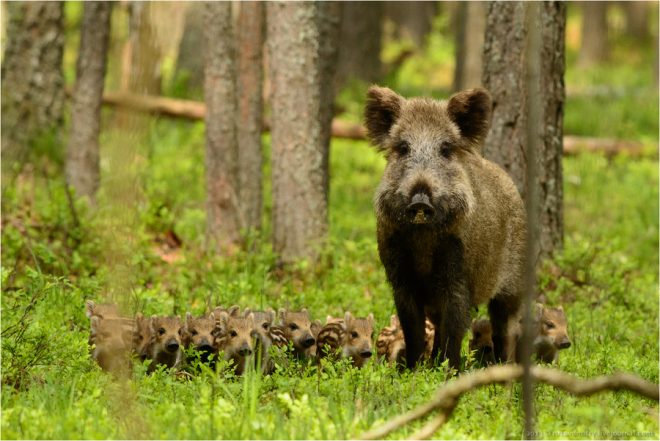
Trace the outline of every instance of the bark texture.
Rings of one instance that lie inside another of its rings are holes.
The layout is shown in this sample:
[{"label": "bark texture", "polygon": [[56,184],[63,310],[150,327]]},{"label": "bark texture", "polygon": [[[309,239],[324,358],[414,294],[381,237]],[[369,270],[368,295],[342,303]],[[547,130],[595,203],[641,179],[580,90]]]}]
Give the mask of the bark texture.
[{"label": "bark texture", "polygon": [[383,2],[348,1],[343,4],[340,31],[339,52],[337,66],[336,86],[339,87],[352,77],[368,82],[378,82],[383,75],[383,68],[380,58],[381,47],[382,27],[384,8]]},{"label": "bark texture", "polygon": [[438,9],[438,3],[430,1],[387,1],[384,6],[385,10],[384,13],[386,17],[394,23],[396,27],[395,34],[396,38],[410,38],[419,49],[424,45],[426,36],[431,32],[433,21]]},{"label": "bark texture", "polygon": [[64,38],[63,29],[63,2],[8,2],[7,7],[9,15],[6,45],[2,60],[1,121],[3,170],[10,170],[29,150],[28,145],[35,137],[61,124],[64,95],[64,82],[62,70],[62,62]]},{"label": "bark texture", "polygon": [[195,90],[200,90],[203,88],[204,72],[204,64],[205,42],[203,33],[204,19],[204,4],[196,2],[191,2],[188,7],[186,13],[184,31],[180,43],[176,65],[177,74],[185,73],[188,79],[187,86]]},{"label": "bark texture", "polygon": [[454,90],[459,91],[464,89],[477,87],[481,85],[482,69],[482,59],[486,19],[486,2],[472,1],[470,2],[461,2],[458,6],[457,22],[458,28],[456,34],[456,64],[454,80]]},{"label": "bark texture", "polygon": [[206,62],[205,67],[205,101],[207,106],[206,121],[206,168],[207,190],[207,235],[210,242],[218,247],[220,252],[232,252],[239,241],[241,224],[238,203],[237,182],[238,178],[237,167],[237,139],[235,122],[237,110],[236,90],[235,86],[236,70],[234,39],[230,2],[210,2],[205,5]]},{"label": "bark texture", "polygon": [[322,37],[333,26],[325,22],[336,5],[312,2],[268,2],[267,7],[269,67],[271,77],[272,131],[273,242],[273,247],[285,264],[303,258],[315,259],[318,255],[318,247],[326,236],[328,207],[327,200],[329,119],[328,105],[332,101],[331,82],[328,77],[331,73],[332,65],[323,59],[330,51]]},{"label": "bark texture", "polygon": [[237,126],[238,144],[239,196],[245,227],[253,229],[261,229],[262,187],[262,174],[263,160],[261,138],[263,101],[262,97],[263,77],[263,49],[265,30],[265,13],[264,2],[246,2],[241,4],[237,33],[239,51],[238,56],[238,122]]},{"label": "bark texture", "polygon": [[99,186],[100,178],[99,151],[99,140],[101,109],[109,38],[112,2],[84,2],[80,45],[77,64],[77,77],[73,98],[71,118],[71,130],[67,149],[66,172],[67,183],[75,189],[78,196],[83,196],[92,200]]},{"label": "bark texture", "polygon": [[598,1],[581,1],[582,13],[582,24],[581,45],[578,60],[579,64],[584,67],[604,62],[607,58],[608,54],[608,43],[607,12],[608,2]]},{"label": "bark texture", "polygon": [[[492,93],[494,106],[492,127],[484,145],[484,156],[502,166],[510,175],[525,199],[526,157],[524,153],[526,117],[522,110],[525,105],[526,76],[524,55],[526,32],[524,25],[524,4],[520,2],[491,2],[488,6],[484,51],[483,85]],[[564,81],[565,55],[564,44],[566,13],[566,4],[561,2],[544,2],[542,9],[541,97],[539,101],[543,104],[540,136],[543,147],[537,154],[538,166],[540,255],[544,257],[561,247],[563,242],[563,180],[561,162],[563,135]]]}]

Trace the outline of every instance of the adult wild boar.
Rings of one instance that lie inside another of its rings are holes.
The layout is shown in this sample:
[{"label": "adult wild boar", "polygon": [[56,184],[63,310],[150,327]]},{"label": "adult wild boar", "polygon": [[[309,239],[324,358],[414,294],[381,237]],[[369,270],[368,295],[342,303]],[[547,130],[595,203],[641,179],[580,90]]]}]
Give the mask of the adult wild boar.
[{"label": "adult wild boar", "polygon": [[375,197],[379,253],[394,294],[394,300],[405,338],[407,366],[414,367],[424,350],[425,316],[429,317],[436,329],[432,354],[433,359],[448,360],[451,367],[459,369],[461,342],[470,324],[470,307],[487,302],[493,330],[494,353],[497,360],[505,359],[508,323],[519,311],[522,295],[522,277],[526,229],[524,206],[514,183],[501,168],[481,156],[480,148],[490,126],[492,104],[490,94],[484,89],[467,90],[441,101],[425,98],[406,99],[387,88],[373,86],[368,90],[365,117],[369,138],[385,154],[387,164]]}]

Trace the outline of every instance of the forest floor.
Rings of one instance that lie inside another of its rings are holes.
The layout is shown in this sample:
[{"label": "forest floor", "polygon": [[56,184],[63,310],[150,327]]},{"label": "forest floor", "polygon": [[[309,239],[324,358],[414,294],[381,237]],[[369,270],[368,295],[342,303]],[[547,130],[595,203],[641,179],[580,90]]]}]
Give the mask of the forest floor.
[{"label": "forest floor", "polygon": [[[293,364],[265,377],[253,373],[243,377],[205,372],[189,381],[180,381],[167,371],[145,376],[143,367],[138,365],[130,382],[118,384],[96,366],[87,352],[88,320],[84,315],[84,300],[112,292],[124,298],[129,308],[148,314],[202,314],[209,305],[308,308],[318,320],[348,310],[357,315],[375,314],[378,329],[387,324],[394,310],[391,293],[377,255],[372,197],[385,162],[366,142],[333,140],[331,158],[330,234],[319,265],[304,264],[284,273],[275,269],[276,260],[268,241],[270,200],[267,195],[264,236],[251,236],[251,251],[227,258],[204,253],[203,125],[162,120],[151,124],[135,141],[131,186],[105,180],[96,212],[79,202],[71,210],[57,166],[48,161],[26,168],[17,180],[4,189],[2,228],[2,438],[227,438],[354,438],[370,428],[429,399],[448,377],[445,366],[400,372],[384,364],[372,362],[360,371],[342,362],[318,367]],[[573,346],[560,354],[560,369],[585,378],[623,370],[658,383],[658,170],[656,157],[636,159],[585,154],[564,158],[565,204],[565,247],[540,272],[541,289],[550,304],[565,306]],[[628,393],[604,393],[588,398],[575,398],[548,386],[536,388],[537,427],[543,438],[658,438],[658,405]],[[519,438],[521,434],[520,385],[481,388],[463,398],[449,423],[436,435],[442,438]],[[122,136],[111,133],[104,136],[104,154],[109,158]],[[404,438],[420,427],[421,422],[392,434]],[[477,368],[468,356],[466,337],[463,352],[466,370]],[[114,191],[116,187],[137,189],[128,195]],[[182,244],[166,243],[174,233]]]}]

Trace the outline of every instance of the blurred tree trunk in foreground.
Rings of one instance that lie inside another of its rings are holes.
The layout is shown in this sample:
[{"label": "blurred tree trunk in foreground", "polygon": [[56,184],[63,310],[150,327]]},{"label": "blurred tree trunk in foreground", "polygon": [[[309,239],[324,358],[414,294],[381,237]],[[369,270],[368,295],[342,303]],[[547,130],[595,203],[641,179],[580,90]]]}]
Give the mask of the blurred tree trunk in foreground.
[{"label": "blurred tree trunk in foreground", "polygon": [[[494,105],[492,126],[484,147],[484,156],[502,166],[513,179],[524,198],[526,165],[524,152],[526,115],[524,114],[526,73],[523,68],[526,36],[524,25],[524,2],[489,2],[488,7],[484,51],[484,65],[483,84],[492,94]],[[540,254],[545,257],[563,245],[563,182],[561,160],[562,155],[564,90],[566,4],[562,2],[543,2],[542,13],[541,96],[539,100],[543,105],[541,112],[542,131],[539,135],[544,149],[537,153],[538,165]]]},{"label": "blurred tree trunk in foreground", "polygon": [[384,10],[383,2],[349,1],[343,3],[339,37],[339,52],[336,70],[335,86],[336,90],[350,79],[355,78],[369,83],[379,81],[383,73],[383,68],[380,56],[381,48],[382,26]]},{"label": "blurred tree trunk in foreground", "polygon": [[272,94],[272,168],[273,208],[273,247],[285,264],[303,258],[315,259],[327,233],[328,197],[328,148],[332,99],[332,76],[334,65],[331,61],[332,55],[336,50],[335,35],[339,21],[339,5],[329,2],[267,2],[268,44]]},{"label": "blurred tree trunk in foreground", "polygon": [[433,21],[437,13],[438,7],[438,3],[433,1],[387,1],[384,5],[384,15],[396,25],[395,34],[396,38],[410,38],[417,48],[422,48],[425,42],[426,36],[431,32]]},{"label": "blurred tree trunk in foreground", "polygon": [[216,246],[221,252],[232,253],[239,243],[241,223],[239,210],[237,182],[238,178],[237,163],[238,156],[236,126],[237,105],[236,90],[236,71],[234,37],[230,2],[210,2],[205,5],[206,60],[205,65],[205,101],[207,106],[206,121],[206,168],[207,190],[207,237],[211,246]]},{"label": "blurred tree trunk in foreground", "polygon": [[2,62],[2,102],[1,109],[2,155],[3,171],[9,171],[20,164],[29,151],[29,143],[39,136],[61,125],[64,94],[64,82],[62,70],[62,62],[64,38],[63,29],[63,2],[8,2],[7,6],[9,14],[7,37]]},{"label": "blurred tree trunk in foreground", "polygon": [[103,1],[101,2],[84,2],[83,7],[83,18],[81,27],[80,48],[78,54],[76,83],[72,101],[71,128],[67,152],[66,169],[67,184],[73,186],[78,196],[84,196],[93,200],[100,183],[99,149],[99,140],[101,109],[110,29],[110,20],[112,8],[112,2]]},{"label": "blurred tree trunk in foreground", "polygon": [[457,14],[456,50],[456,63],[454,81],[454,90],[457,91],[469,88],[477,87],[481,85],[482,70],[482,58],[484,39],[486,20],[486,3],[478,1],[459,2]]},{"label": "blurred tree trunk in foreground", "polygon": [[157,95],[161,94],[161,83],[162,77],[160,61],[161,55],[155,30],[152,24],[151,9],[157,5],[151,2],[131,1],[131,6],[129,30],[130,66],[126,70],[128,77],[128,89],[139,94]]},{"label": "blurred tree trunk in foreground", "polygon": [[238,75],[237,79],[238,101],[238,113],[237,122],[238,146],[239,200],[246,228],[261,229],[262,185],[262,171],[263,163],[261,137],[263,100],[262,96],[263,78],[263,49],[265,30],[265,8],[263,2],[245,2],[241,4],[238,20],[237,38],[238,42]]},{"label": "blurred tree trunk in foreground", "polygon": [[598,1],[581,1],[582,13],[582,23],[581,44],[578,61],[581,66],[586,67],[606,61],[608,54],[608,46],[607,12],[608,2]]}]

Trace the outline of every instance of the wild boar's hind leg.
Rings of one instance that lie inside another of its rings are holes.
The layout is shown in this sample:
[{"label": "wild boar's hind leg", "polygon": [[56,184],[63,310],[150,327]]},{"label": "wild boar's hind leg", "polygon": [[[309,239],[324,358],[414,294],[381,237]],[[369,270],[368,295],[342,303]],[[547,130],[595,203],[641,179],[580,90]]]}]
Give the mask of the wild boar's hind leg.
[{"label": "wild boar's hind leg", "polygon": [[517,316],[521,305],[521,296],[512,294],[508,290],[503,290],[489,301],[488,308],[492,329],[492,336],[495,358],[496,362],[507,361],[507,343],[508,325],[511,319]]}]

